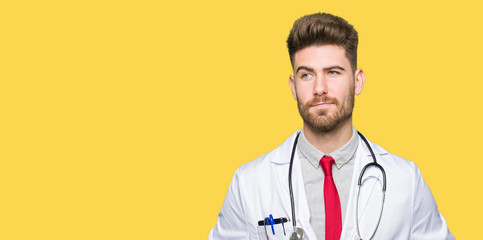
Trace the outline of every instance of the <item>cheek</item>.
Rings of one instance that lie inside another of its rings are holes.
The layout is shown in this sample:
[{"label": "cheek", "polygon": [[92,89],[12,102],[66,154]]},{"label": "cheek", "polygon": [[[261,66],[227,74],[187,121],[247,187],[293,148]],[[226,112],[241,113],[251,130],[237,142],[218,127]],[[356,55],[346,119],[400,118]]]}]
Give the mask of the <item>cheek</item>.
[{"label": "cheek", "polygon": [[306,102],[312,98],[312,92],[307,88],[298,88],[297,91],[297,98],[301,101],[305,103]]},{"label": "cheek", "polygon": [[353,91],[354,87],[354,85],[349,83],[343,83],[345,84],[340,84],[332,89],[333,96],[339,99],[339,100],[347,98]]}]

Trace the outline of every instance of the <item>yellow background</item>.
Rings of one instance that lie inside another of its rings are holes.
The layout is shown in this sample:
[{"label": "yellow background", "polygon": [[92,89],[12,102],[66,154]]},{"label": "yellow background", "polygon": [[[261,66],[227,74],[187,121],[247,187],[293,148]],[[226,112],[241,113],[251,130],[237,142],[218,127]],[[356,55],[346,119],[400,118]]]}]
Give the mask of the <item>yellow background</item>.
[{"label": "yellow background", "polygon": [[482,8],[478,1],[289,1],[251,1],[2,1],[0,8],[0,239],[205,239],[215,223],[233,173],[239,166],[276,147],[302,124],[288,86],[288,77],[291,72],[285,41],[293,21],[305,14],[324,11],[342,16],[355,25],[360,37],[359,64],[366,72],[366,85],[361,96],[357,97],[354,118],[355,126],[370,139],[392,152],[415,162],[420,168],[453,234],[459,239],[472,239],[480,235],[483,197],[481,193],[482,171],[481,137],[483,133],[481,107],[483,39],[481,30]]}]

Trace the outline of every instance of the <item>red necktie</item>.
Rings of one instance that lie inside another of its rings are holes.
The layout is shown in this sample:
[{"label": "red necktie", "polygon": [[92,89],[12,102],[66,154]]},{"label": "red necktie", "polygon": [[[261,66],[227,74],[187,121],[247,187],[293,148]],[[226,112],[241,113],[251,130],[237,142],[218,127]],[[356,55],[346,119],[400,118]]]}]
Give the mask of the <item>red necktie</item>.
[{"label": "red necktie", "polygon": [[332,175],[332,164],[334,163],[334,159],[329,156],[323,156],[320,162],[322,168],[325,175],[324,186],[325,213],[326,214],[325,221],[325,232],[326,240],[339,240],[341,235],[342,228],[341,209],[339,196]]}]

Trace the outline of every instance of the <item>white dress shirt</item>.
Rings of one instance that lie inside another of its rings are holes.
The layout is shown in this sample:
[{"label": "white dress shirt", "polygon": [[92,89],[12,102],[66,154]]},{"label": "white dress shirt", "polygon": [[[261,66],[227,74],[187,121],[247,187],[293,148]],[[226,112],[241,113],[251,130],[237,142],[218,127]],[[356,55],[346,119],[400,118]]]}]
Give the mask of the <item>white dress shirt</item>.
[{"label": "white dress shirt", "polygon": [[344,146],[331,153],[324,153],[319,150],[308,142],[301,130],[298,150],[301,166],[307,200],[310,212],[310,223],[318,239],[325,239],[325,214],[324,191],[324,180],[325,176],[319,164],[319,162],[324,155],[331,156],[335,162],[332,167],[332,174],[340,198],[342,222],[344,221],[348,202],[354,165],[354,157],[358,146],[359,138],[356,129],[352,126],[352,137]]}]

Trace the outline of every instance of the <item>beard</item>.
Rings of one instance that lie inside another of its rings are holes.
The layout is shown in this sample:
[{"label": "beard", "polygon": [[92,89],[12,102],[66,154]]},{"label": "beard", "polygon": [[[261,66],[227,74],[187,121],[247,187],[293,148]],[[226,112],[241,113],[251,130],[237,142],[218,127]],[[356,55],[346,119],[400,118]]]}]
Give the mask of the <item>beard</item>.
[{"label": "beard", "polygon": [[[315,131],[324,133],[329,132],[335,129],[342,123],[349,119],[352,115],[354,104],[354,88],[352,88],[347,98],[341,103],[335,98],[329,97],[325,95],[315,97],[311,100],[304,104],[297,98],[299,112],[304,122],[307,126]],[[324,109],[319,109],[314,112],[310,112],[310,108],[321,102],[330,103],[334,104],[336,108],[334,113],[333,111],[331,114],[328,108]]]}]

